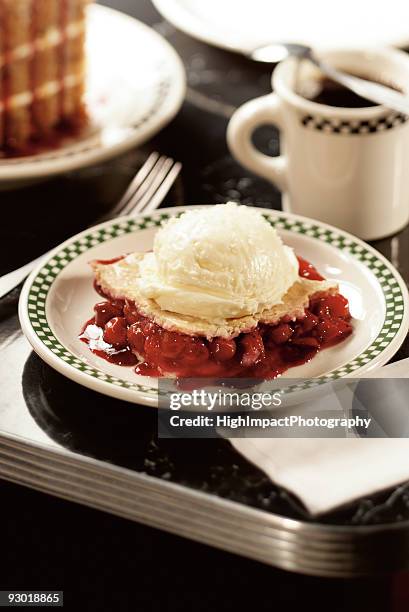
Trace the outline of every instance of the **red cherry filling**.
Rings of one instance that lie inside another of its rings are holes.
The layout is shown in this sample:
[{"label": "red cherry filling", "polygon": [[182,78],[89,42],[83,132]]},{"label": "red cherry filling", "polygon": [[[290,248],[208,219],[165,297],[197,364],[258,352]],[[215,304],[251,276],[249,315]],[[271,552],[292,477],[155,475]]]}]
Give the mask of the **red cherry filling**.
[{"label": "red cherry filling", "polygon": [[183,353],[179,359],[180,363],[185,366],[188,365],[197,366],[203,362],[207,361],[209,357],[209,351],[206,345],[205,341],[200,338],[188,337]]},{"label": "red cherry filling", "polygon": [[95,324],[100,327],[104,327],[113,317],[122,316],[123,310],[123,302],[118,300],[112,301],[106,301],[97,303],[94,307]]},{"label": "red cherry filling", "polygon": [[286,344],[292,336],[294,332],[293,328],[287,323],[281,323],[281,324],[268,328],[265,335],[267,340],[270,344],[277,345]]},{"label": "red cherry filling", "polygon": [[172,359],[179,357],[185,349],[186,345],[185,337],[181,334],[165,331],[161,338],[161,350],[164,357]]},{"label": "red cherry filling", "polygon": [[348,322],[341,320],[333,321],[329,319],[328,320],[324,320],[319,323],[315,331],[315,335],[321,345],[330,345],[334,344],[348,336],[352,330],[351,326]]},{"label": "red cherry filling", "polygon": [[111,345],[116,348],[124,348],[128,345],[127,336],[127,323],[125,317],[113,317],[106,323],[103,336],[105,342]]},{"label": "red cherry filling", "polygon": [[264,354],[264,347],[263,340],[259,332],[257,330],[250,333],[242,334],[240,338],[240,345],[243,350],[240,362],[243,368],[247,368],[256,364],[259,359],[261,359]]},{"label": "red cherry filling", "polygon": [[145,339],[146,337],[139,323],[135,322],[128,327],[127,334],[127,338],[130,346],[138,355],[142,355],[144,351]]},{"label": "red cherry filling", "polygon": [[300,257],[297,257],[299,265],[299,276],[306,278],[310,280],[316,280],[320,281],[324,279],[317,270],[311,263]]},{"label": "red cherry filling", "polygon": [[348,320],[350,318],[349,307],[347,299],[338,293],[337,295],[331,295],[319,298],[315,300],[312,306],[314,311],[319,317],[323,318],[344,319]]},{"label": "red cherry filling", "polygon": [[308,310],[307,310],[303,319],[302,320],[302,328],[304,333],[309,332],[310,332],[317,326],[319,322],[319,318],[312,313]]},{"label": "red cherry filling", "polygon": [[[319,351],[342,341],[352,333],[351,318],[347,299],[340,294],[330,295],[317,296],[311,301],[302,318],[292,321],[286,316],[276,325],[260,324],[257,328],[231,339],[218,337],[211,340],[166,330],[138,312],[137,305],[130,301],[108,299],[95,305],[94,310],[95,317],[86,325],[81,338],[88,343],[86,331],[88,325],[92,324],[101,328],[101,335],[105,344],[103,350],[92,348],[94,352],[112,362],[122,365],[136,365],[137,356],[145,361],[136,366],[137,373],[149,376],[159,376],[170,374],[180,377],[240,377],[275,378],[290,368],[310,361]],[[311,280],[322,280],[321,276],[311,264],[299,258],[300,275]],[[99,289],[101,295],[107,296]]]},{"label": "red cherry filling", "polygon": [[209,350],[211,355],[215,361],[220,362],[224,362],[229,360],[233,358],[236,352],[236,343],[234,339],[215,338],[209,342]]}]

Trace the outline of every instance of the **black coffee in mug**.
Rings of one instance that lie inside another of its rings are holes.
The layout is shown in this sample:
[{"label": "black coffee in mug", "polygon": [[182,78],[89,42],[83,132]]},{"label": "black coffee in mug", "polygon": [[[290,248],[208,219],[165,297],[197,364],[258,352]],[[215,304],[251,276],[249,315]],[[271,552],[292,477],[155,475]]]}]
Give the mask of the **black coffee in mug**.
[{"label": "black coffee in mug", "polygon": [[[379,104],[355,93],[349,89],[327,77],[323,77],[320,79],[315,79],[310,81],[306,81],[299,90],[299,94],[305,98],[319,104],[343,108],[356,108],[373,107]],[[387,85],[380,81],[360,75],[353,75],[381,85]],[[397,91],[402,91],[394,85],[388,84],[387,86]]]}]

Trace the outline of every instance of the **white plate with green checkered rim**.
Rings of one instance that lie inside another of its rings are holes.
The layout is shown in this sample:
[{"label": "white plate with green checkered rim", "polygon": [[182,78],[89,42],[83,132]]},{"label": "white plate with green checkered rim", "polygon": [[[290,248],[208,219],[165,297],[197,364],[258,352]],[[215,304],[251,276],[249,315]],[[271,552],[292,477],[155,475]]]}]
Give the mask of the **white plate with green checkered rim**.
[{"label": "white plate with green checkered rim", "polygon": [[[99,299],[93,288],[93,278],[88,262],[94,259],[107,259],[127,252],[151,250],[154,233],[163,221],[187,209],[179,207],[160,211],[133,219],[125,218],[108,222],[82,232],[53,250],[46,263],[34,270],[24,285],[19,304],[19,314],[23,332],[37,354],[46,362],[62,374],[78,383],[107,395],[135,403],[157,406],[157,379],[137,376],[133,369],[113,365],[91,353],[85,344],[77,338],[81,327],[92,315],[93,306]],[[293,247],[297,253],[315,264],[326,277],[337,281],[343,294],[348,297],[354,319],[354,334],[343,343],[320,353],[308,364],[292,369],[287,376],[294,378],[304,378],[306,388],[321,381],[362,375],[388,362],[399,348],[408,331],[408,293],[405,283],[395,268],[373,248],[351,235],[319,222],[291,214],[259,209],[270,223],[277,228],[286,243]]]}]

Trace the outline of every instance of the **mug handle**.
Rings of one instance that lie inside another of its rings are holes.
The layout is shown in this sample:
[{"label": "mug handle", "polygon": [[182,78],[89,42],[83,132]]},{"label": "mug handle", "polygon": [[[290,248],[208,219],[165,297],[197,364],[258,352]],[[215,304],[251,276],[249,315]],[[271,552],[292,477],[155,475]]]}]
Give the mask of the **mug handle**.
[{"label": "mug handle", "polygon": [[229,123],[227,131],[227,141],[231,152],[241,164],[253,172],[265,178],[274,184],[282,191],[286,191],[288,186],[287,175],[287,161],[284,155],[271,157],[262,153],[256,149],[252,142],[252,136],[255,130],[262,125],[269,124],[282,129],[283,125],[280,100],[276,94],[272,93],[247,102],[241,106],[233,115]]}]

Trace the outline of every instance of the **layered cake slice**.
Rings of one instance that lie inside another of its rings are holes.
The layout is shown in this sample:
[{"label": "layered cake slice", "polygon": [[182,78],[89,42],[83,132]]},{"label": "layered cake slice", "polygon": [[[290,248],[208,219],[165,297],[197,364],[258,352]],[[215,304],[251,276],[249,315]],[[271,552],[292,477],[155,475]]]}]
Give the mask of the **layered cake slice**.
[{"label": "layered cake slice", "polygon": [[85,74],[85,30],[86,6],[90,0],[0,0],[0,147],[4,153],[23,153],[30,150],[30,145],[49,142],[60,128],[75,127],[84,125],[85,113],[83,101]]}]

